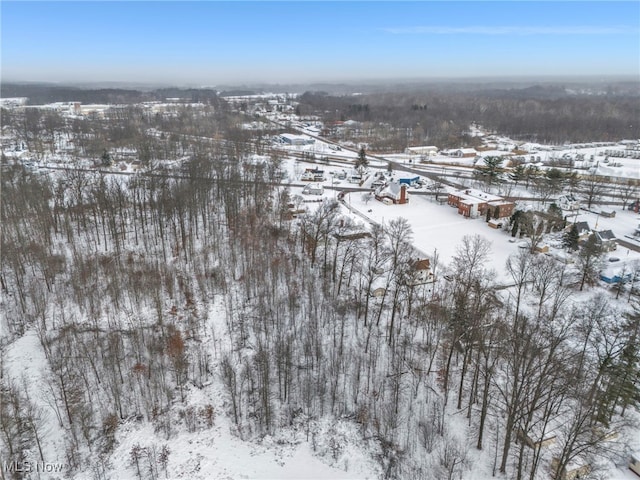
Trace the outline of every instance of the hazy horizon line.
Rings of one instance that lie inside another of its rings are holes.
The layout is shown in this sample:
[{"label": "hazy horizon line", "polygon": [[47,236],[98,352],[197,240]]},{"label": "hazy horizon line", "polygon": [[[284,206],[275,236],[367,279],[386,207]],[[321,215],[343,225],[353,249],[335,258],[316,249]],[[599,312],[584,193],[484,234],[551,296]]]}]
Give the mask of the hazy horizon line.
[{"label": "hazy horizon line", "polygon": [[489,81],[494,83],[518,81],[522,82],[541,81],[576,81],[587,80],[591,82],[614,81],[634,81],[640,84],[640,76],[633,74],[574,74],[570,75],[558,74],[548,74],[528,75],[450,75],[422,77],[375,78],[347,79],[327,79],[292,81],[287,82],[279,81],[222,81],[213,83],[198,81],[155,81],[133,80],[107,80],[103,81],[89,80],[68,80],[54,81],[5,78],[0,79],[0,86],[7,84],[58,86],[101,85],[133,85],[151,87],[198,88],[213,88],[217,86],[236,87],[291,85],[305,85],[324,84],[331,85],[346,84],[350,85],[359,84],[389,84],[397,82],[407,83],[405,82],[430,83],[448,81],[468,82],[473,81]]}]

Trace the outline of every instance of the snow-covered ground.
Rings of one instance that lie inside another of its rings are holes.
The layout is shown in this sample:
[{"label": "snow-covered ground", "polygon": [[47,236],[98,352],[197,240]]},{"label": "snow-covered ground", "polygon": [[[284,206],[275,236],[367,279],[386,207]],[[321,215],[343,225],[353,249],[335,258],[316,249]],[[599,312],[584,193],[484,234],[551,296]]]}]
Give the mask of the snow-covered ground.
[{"label": "snow-covered ground", "polygon": [[[145,457],[160,455],[165,443],[169,452],[166,469],[159,477],[204,479],[217,478],[380,478],[380,466],[372,458],[375,453],[367,450],[353,424],[334,419],[319,419],[310,430],[295,425],[281,430],[275,437],[267,436],[258,441],[246,442],[237,437],[232,421],[223,413],[227,409],[220,384],[215,382],[200,389],[188,388],[186,404],[197,408],[212,404],[217,415],[212,426],[192,432],[181,430],[166,443],[149,422],[130,419],[120,425],[116,437],[116,446],[109,458],[111,478],[129,479],[136,475],[131,453],[136,445],[145,453],[139,463],[146,470]],[[444,263],[450,262],[465,235],[479,234],[491,242],[491,265],[498,283],[509,284],[510,280],[504,267],[508,257],[528,245],[525,240],[512,238],[510,232],[490,228],[482,218],[471,219],[460,216],[455,208],[436,202],[432,196],[412,195],[407,205],[386,205],[375,200],[369,191],[346,194],[344,213],[359,223],[375,222],[383,225],[399,217],[406,217],[413,230],[413,245],[426,256],[437,254]],[[65,462],[64,439],[47,387],[48,368],[44,353],[36,332],[30,331],[7,347],[3,361],[6,373],[17,384],[24,385],[32,402],[41,410],[44,456],[47,462]],[[356,152],[316,139],[311,144],[302,146],[280,146],[285,153],[330,157],[328,161],[304,162],[289,156],[282,165],[291,184],[301,184],[301,175],[308,167],[326,171],[323,186],[358,187],[357,183],[330,174],[343,171],[349,176],[351,166],[331,160],[340,159],[352,162],[358,157]],[[604,152],[611,149],[624,150],[621,145],[611,145],[556,148],[531,144],[519,147],[528,150],[526,160],[538,162],[583,154],[596,174],[628,178],[640,178],[640,160],[616,157],[605,164]],[[618,209],[613,219],[582,210],[569,221],[587,221],[593,230],[611,229],[618,238],[624,239],[637,229],[640,218],[637,213]],[[52,167],[74,163],[80,167],[92,166],[87,158],[78,162],[66,153],[48,153],[36,161],[37,165]],[[458,164],[461,171],[473,166],[477,159],[437,155],[429,159],[435,164]],[[474,478],[490,478],[490,460],[473,451]],[[640,253],[619,246],[610,256],[620,257],[621,261],[640,261]],[[334,199],[338,196],[335,190],[325,190],[322,196],[305,196],[309,210],[317,207],[320,199]],[[496,141],[496,149],[482,154],[498,154],[515,145],[508,139],[502,137]],[[7,151],[7,157],[32,162],[30,151]],[[453,431],[462,438],[465,431],[463,423],[456,419],[449,422]],[[606,478],[635,478],[627,469],[620,469]],[[385,157],[407,165],[411,157],[396,153]],[[123,162],[122,167],[114,165],[113,170],[133,171],[131,165]],[[291,185],[292,195],[302,195],[302,187]],[[266,156],[253,156],[251,162],[269,161]],[[91,472],[81,472],[74,477],[79,480],[86,478]],[[586,294],[575,294],[574,301],[580,302]],[[383,167],[385,163],[373,160],[372,166]],[[60,140],[61,150],[68,146],[67,140]],[[210,328],[224,331],[220,325],[212,324]],[[306,128],[306,133],[315,134],[316,129]],[[182,160],[175,160],[172,165],[178,167]],[[364,185],[369,186],[372,179],[368,177]],[[561,250],[552,244],[551,251]]]},{"label": "snow-covered ground", "polygon": [[[492,254],[491,263],[496,271],[498,281],[507,283],[509,280],[504,268],[507,258],[518,251],[522,245],[526,245],[526,241],[519,240],[514,243],[509,231],[490,228],[482,218],[471,219],[458,214],[457,209],[445,204],[439,205],[432,196],[410,195],[410,203],[403,205],[386,205],[367,194],[353,193],[345,196],[345,203],[364,216],[377,223],[385,223],[396,218],[403,217],[407,219],[412,227],[414,235],[414,245],[426,255],[433,255],[435,250],[446,263],[454,256],[462,238],[466,235],[480,234],[492,243]],[[600,230],[611,229],[619,237],[633,232],[640,221],[640,216],[634,212],[618,210],[615,218],[608,218],[581,210],[578,216],[578,221],[588,221],[591,228]],[[640,261],[640,253],[619,246],[612,255]]]},{"label": "snow-covered ground", "polygon": [[[130,479],[136,470],[131,461],[131,450],[137,445],[145,449],[145,454],[159,455],[165,445],[169,450],[166,472],[166,478],[177,479],[303,479],[371,479],[379,477],[379,473],[357,445],[359,441],[358,434],[346,425],[337,425],[344,430],[341,440],[349,439],[341,446],[339,455],[332,457],[327,445],[329,425],[322,425],[324,431],[317,437],[322,438],[322,445],[316,444],[316,452],[313,451],[312,440],[307,440],[304,429],[291,428],[279,433],[277,437],[265,437],[260,443],[246,442],[231,433],[231,425],[227,417],[221,416],[215,419],[216,425],[210,429],[192,433],[180,432],[167,443],[157,436],[150,424],[124,424],[119,430],[117,447],[111,457],[114,479]],[[144,456],[140,461],[142,471],[149,469]],[[198,401],[190,397],[187,404],[198,406]],[[321,453],[327,457],[320,458]],[[75,478],[82,479],[81,474]]]},{"label": "snow-covered ground", "polygon": [[[117,430],[113,452],[100,462],[95,462],[92,469],[101,464],[110,480],[125,480],[136,478],[139,466],[143,478],[194,479],[368,479],[381,478],[380,466],[373,457],[376,447],[363,442],[356,425],[351,422],[328,417],[312,422],[308,427],[302,423],[279,429],[276,436],[266,436],[257,441],[244,441],[239,438],[231,420],[225,413],[228,409],[221,383],[214,381],[200,389],[188,386],[185,401],[172,408],[171,416],[174,433],[170,440],[166,440],[151,421],[132,418],[120,423]],[[93,478],[93,472],[81,467],[72,474],[67,464],[64,429],[59,426],[56,414],[65,416],[53,399],[49,386],[50,374],[46,358],[37,333],[34,328],[8,346],[2,367],[9,380],[26,389],[30,399],[39,411],[40,431],[44,461],[47,465],[55,465],[64,477],[82,480]],[[212,426],[199,426],[195,431],[187,431],[181,423],[173,424],[187,405],[197,411],[209,405],[213,406]],[[223,305],[212,306],[211,322],[207,330],[213,334],[204,336],[213,351],[214,336],[218,337],[217,344],[229,348],[229,340],[224,334]],[[27,459],[29,468],[37,469],[42,459],[35,454]],[[41,473],[38,478],[62,478]],[[133,458],[133,451],[138,451],[138,466]],[[166,455],[166,462],[162,462],[163,448]]]}]

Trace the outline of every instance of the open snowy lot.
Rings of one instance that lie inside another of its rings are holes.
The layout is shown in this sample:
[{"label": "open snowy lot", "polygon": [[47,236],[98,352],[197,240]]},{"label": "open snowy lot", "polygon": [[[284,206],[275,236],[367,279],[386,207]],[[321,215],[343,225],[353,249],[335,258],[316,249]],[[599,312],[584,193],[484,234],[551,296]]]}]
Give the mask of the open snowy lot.
[{"label": "open snowy lot", "polygon": [[[411,195],[409,203],[404,205],[387,205],[375,200],[372,195],[365,193],[352,193],[345,196],[346,205],[360,213],[353,218],[360,219],[365,218],[377,223],[383,224],[400,217],[406,218],[413,229],[413,245],[427,256],[433,256],[435,251],[445,263],[454,256],[463,236],[479,234],[491,242],[491,264],[500,282],[508,284],[510,279],[505,269],[506,259],[527,245],[526,238],[514,240],[509,231],[490,228],[483,218],[472,219],[458,215],[457,209],[445,204],[437,204],[433,196]],[[634,212],[617,209],[615,218],[608,218],[581,210],[576,221],[588,221],[591,228],[600,230],[611,229],[617,236],[630,235],[636,229],[640,220],[640,216]],[[611,254],[631,260],[640,260],[640,253],[619,246],[617,251]],[[447,198],[444,193],[440,198]]]}]

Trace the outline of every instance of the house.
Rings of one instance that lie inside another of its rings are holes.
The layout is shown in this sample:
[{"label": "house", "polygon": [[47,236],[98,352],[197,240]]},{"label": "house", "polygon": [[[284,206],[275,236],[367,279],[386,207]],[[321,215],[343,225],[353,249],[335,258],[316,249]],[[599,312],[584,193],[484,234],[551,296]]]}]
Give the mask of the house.
[{"label": "house", "polygon": [[[584,221],[582,222],[578,222],[574,224],[576,227],[578,233],[579,241],[579,242],[583,242],[586,241],[591,234],[591,230],[588,224],[588,222]],[[568,229],[572,229],[572,226],[569,226]]]},{"label": "house", "polygon": [[464,148],[455,150],[449,152],[449,156],[457,158],[474,158],[477,156],[478,152],[473,148]]},{"label": "house", "polygon": [[385,186],[386,184],[386,182],[384,180],[380,179],[375,179],[371,184],[371,188],[374,190],[378,189]]},{"label": "house", "polygon": [[563,210],[577,211],[580,207],[580,203],[572,194],[563,195],[559,196],[556,202],[557,206]]},{"label": "house", "polygon": [[416,259],[409,262],[410,266],[410,277],[407,284],[413,286],[421,285],[434,282],[434,276],[431,270],[430,265],[430,259]]},{"label": "house", "polygon": [[491,209],[490,216],[497,219],[510,217],[515,207],[514,202],[509,202],[498,196],[471,189],[458,191],[449,193],[447,202],[451,206],[458,208],[458,213],[466,217],[473,218],[486,214],[487,210]]},{"label": "house", "polygon": [[407,185],[393,181],[386,186],[382,187],[376,191],[375,196],[376,200],[389,204],[408,204],[409,198],[407,191]]},{"label": "house", "polygon": [[615,236],[611,230],[604,230],[595,232],[596,240],[596,244],[600,246],[603,250],[607,251],[611,251],[616,250],[617,246],[617,240]]},{"label": "house", "polygon": [[301,181],[311,181],[320,182],[325,180],[324,174],[323,170],[307,168],[301,177]]},{"label": "house", "polygon": [[361,173],[356,170],[352,170],[348,176],[348,182],[350,183],[354,183],[358,184],[362,181],[362,177]]},{"label": "house", "polygon": [[413,147],[407,147],[404,152],[411,155],[426,155],[428,156],[436,154],[438,150],[436,146],[417,146]]}]

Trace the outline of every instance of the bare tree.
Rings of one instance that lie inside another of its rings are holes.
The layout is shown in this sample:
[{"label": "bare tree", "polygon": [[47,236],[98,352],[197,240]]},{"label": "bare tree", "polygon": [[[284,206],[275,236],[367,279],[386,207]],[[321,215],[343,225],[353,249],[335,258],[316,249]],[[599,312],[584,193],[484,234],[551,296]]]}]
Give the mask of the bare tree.
[{"label": "bare tree", "polygon": [[638,197],[638,181],[633,179],[628,179],[622,183],[618,185],[618,191],[619,195],[622,200],[622,210],[626,209],[628,203],[633,199]]},{"label": "bare tree", "polygon": [[598,176],[594,175],[590,175],[584,179],[581,183],[581,188],[580,190],[583,198],[587,204],[587,209],[592,209],[593,204],[597,203],[602,196],[606,191],[606,187]]}]

